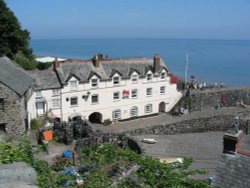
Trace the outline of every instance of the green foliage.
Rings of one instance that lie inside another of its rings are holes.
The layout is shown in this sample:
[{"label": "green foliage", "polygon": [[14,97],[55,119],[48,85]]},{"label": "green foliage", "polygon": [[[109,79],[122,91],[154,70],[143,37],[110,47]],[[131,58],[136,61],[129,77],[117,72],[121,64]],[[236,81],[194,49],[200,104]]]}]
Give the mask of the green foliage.
[{"label": "green foliage", "polygon": [[37,119],[32,119],[30,125],[31,123],[31,130],[38,130],[41,126],[41,124],[39,120]]},{"label": "green foliage", "polygon": [[[28,67],[28,69],[31,69],[31,67],[36,65],[37,64],[33,65],[33,60],[32,51],[29,47],[29,39],[30,41],[29,32],[26,30],[21,28],[21,26],[18,20],[15,16],[13,12],[9,9],[4,1],[5,0],[0,0],[0,13],[1,11],[0,18],[0,35],[1,33],[0,40],[0,56],[1,56],[5,55],[11,59],[15,58],[17,63],[22,63],[19,65],[23,66],[24,65],[23,69],[24,68]],[[22,54],[23,57],[15,57],[18,53]]]},{"label": "green foliage", "polygon": [[41,63],[40,61],[37,66],[38,69],[41,70],[48,69],[53,63],[54,62]]},{"label": "green foliage", "polygon": [[20,52],[18,52],[18,53],[14,55],[14,61],[22,67],[23,69],[28,70],[32,70],[36,68],[37,64],[37,63],[33,61],[34,60],[28,58],[23,54]]},{"label": "green foliage", "polygon": [[[188,158],[184,158],[184,163],[163,164],[149,156],[142,156],[128,149],[123,149],[108,143],[100,145],[93,145],[89,147],[82,148],[78,148],[79,153],[77,164],[81,165],[82,164],[89,166],[90,170],[86,172],[82,172],[82,176],[84,177],[84,185],[81,187],[94,188],[110,187],[112,183],[112,179],[108,174],[118,166],[122,168],[132,164],[137,164],[141,168],[131,176],[121,181],[117,186],[118,187],[126,188],[133,187],[144,187],[148,186],[153,187],[171,187],[190,188],[188,187],[197,188],[208,188],[209,186],[207,182],[192,179],[192,176],[203,172],[195,170],[189,170],[188,168],[192,162],[192,159]],[[27,139],[23,139],[18,145],[9,144],[0,142],[0,163],[11,163],[17,161],[24,161],[35,169],[38,174],[38,186],[43,188],[48,187],[54,188],[61,187],[61,183],[67,181],[72,182],[74,181],[74,177],[53,171],[67,169],[69,164],[55,165],[50,167],[46,161],[34,160],[31,145]]]}]

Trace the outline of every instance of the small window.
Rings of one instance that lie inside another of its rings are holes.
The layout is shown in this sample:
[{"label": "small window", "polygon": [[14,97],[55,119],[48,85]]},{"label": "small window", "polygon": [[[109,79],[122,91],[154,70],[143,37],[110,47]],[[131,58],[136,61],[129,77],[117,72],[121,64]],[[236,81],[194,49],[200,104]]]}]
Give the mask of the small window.
[{"label": "small window", "polygon": [[152,88],[147,88],[146,91],[146,96],[152,96]]},{"label": "small window", "polygon": [[38,98],[42,97],[42,92],[40,91],[36,91],[36,98]]},{"label": "small window", "polygon": [[145,115],[147,113],[151,113],[152,111],[152,104],[148,104],[146,105],[145,106]]},{"label": "small window", "polygon": [[94,88],[98,87],[98,79],[91,79],[91,86]]},{"label": "small window", "polygon": [[121,110],[119,109],[117,109],[113,111],[112,114],[113,120],[116,120],[121,119]]},{"label": "small window", "polygon": [[119,85],[120,81],[120,78],[117,76],[113,78],[113,84],[115,85]]},{"label": "small window", "polygon": [[69,85],[70,90],[77,90],[77,81],[71,81],[70,80]]},{"label": "small window", "polygon": [[138,94],[137,89],[133,89],[131,92],[131,98],[134,99],[138,97]]},{"label": "small window", "polygon": [[52,108],[59,108],[60,106],[60,99],[52,99]]},{"label": "small window", "polygon": [[166,87],[165,86],[161,86],[160,89],[160,94],[165,94],[166,90],[165,92],[166,88],[165,90]]},{"label": "small window", "polygon": [[99,100],[99,98],[97,94],[91,96],[91,100],[92,104],[98,104]]},{"label": "small window", "polygon": [[71,107],[77,106],[78,104],[78,98],[76,97],[71,97],[70,99],[70,103]]},{"label": "small window", "polygon": [[120,92],[114,92],[113,95],[113,100],[119,100],[120,98]]},{"label": "small window", "polygon": [[153,75],[150,73],[148,73],[147,76],[147,81],[152,81]]},{"label": "small window", "polygon": [[0,111],[4,111],[4,99],[0,98]]},{"label": "small window", "polygon": [[53,89],[52,92],[52,96],[58,96],[60,94],[60,90],[58,89]]},{"label": "small window", "polygon": [[133,117],[137,117],[138,115],[138,108],[135,106],[131,108],[130,112],[130,116]]},{"label": "small window", "polygon": [[166,72],[162,72],[161,75],[161,79],[165,79],[166,77]]},{"label": "small window", "polygon": [[138,75],[132,75],[132,83],[138,83]]}]

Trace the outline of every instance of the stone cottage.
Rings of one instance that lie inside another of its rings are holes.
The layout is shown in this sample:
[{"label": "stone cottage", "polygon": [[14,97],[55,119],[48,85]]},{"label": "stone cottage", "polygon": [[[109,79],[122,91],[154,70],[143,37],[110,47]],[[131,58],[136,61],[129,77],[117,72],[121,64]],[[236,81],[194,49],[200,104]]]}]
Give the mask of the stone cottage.
[{"label": "stone cottage", "polygon": [[0,60],[0,131],[8,134],[9,135],[20,135],[24,133],[28,130],[27,107],[27,102],[32,93],[31,86],[33,79],[26,74],[24,70],[13,63],[6,57],[1,57]]}]

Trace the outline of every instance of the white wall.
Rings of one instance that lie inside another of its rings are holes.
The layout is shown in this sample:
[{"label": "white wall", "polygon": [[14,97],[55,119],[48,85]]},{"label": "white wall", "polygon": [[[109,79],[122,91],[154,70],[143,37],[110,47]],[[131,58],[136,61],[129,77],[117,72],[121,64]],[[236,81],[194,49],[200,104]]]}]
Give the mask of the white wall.
[{"label": "white wall", "polygon": [[[135,106],[138,108],[138,116],[142,116],[147,115],[154,114],[159,112],[159,105],[162,101],[166,103],[165,109],[168,111],[177,103],[181,96],[181,93],[177,91],[176,84],[170,84],[170,77],[166,77],[165,79],[161,79],[160,75],[157,77],[153,77],[152,81],[147,81],[147,77],[138,79],[138,83],[133,83],[131,79],[125,80],[120,79],[120,84],[114,87],[113,80],[105,81],[98,81],[98,87],[92,89],[91,82],[85,83],[79,83],[78,79],[74,76],[69,79],[68,82],[73,81],[77,81],[77,89],[72,91],[70,89],[69,84],[64,86],[60,91],[60,96],[53,96],[52,90],[42,90],[42,96],[46,101],[46,111],[51,111],[54,117],[62,118],[63,121],[68,121],[70,116],[76,115],[80,115],[84,118],[88,119],[89,115],[95,112],[101,113],[103,117],[102,120],[108,119],[113,120],[112,115],[113,110],[120,109],[121,111],[121,119],[126,119],[130,118],[130,109]],[[29,119],[35,118],[37,114],[36,111],[36,92],[34,92],[28,103]],[[61,102],[60,108],[53,108],[52,101],[55,98],[59,98]],[[99,98],[98,104],[91,104],[91,96],[97,94],[98,94]],[[153,112],[145,114],[145,105],[152,104],[153,106]],[[78,101],[77,106],[70,106],[70,98],[77,97]],[[131,99],[131,92],[133,89],[137,89],[138,95],[136,99]],[[120,100],[113,100],[113,93],[117,91],[120,92]],[[122,94],[123,90],[129,90],[129,98],[124,100]],[[146,96],[146,88],[152,88],[152,96]],[[160,87],[165,85],[166,89],[165,94],[160,94]],[[132,75],[138,75],[135,71]],[[95,74],[92,78],[98,78]],[[113,77],[119,75],[117,72]],[[84,99],[83,96],[89,96]]]},{"label": "white wall", "polygon": [[[70,91],[69,86],[65,86],[62,90],[62,117],[64,121],[68,121],[68,117],[74,114],[81,114],[84,118],[88,119],[89,115],[95,112],[100,112],[103,116],[103,120],[108,119],[112,119],[112,111],[116,109],[121,109],[121,118],[124,119],[130,118],[130,109],[134,106],[138,106],[138,116],[142,116],[157,113],[159,112],[159,105],[162,101],[166,103],[166,111],[168,111],[173,107],[173,103],[175,103],[181,98],[181,93],[176,90],[176,84],[170,84],[170,78],[162,79],[159,76],[151,81],[147,81],[146,78],[140,79],[139,78],[138,83],[134,83],[130,80],[121,80],[121,81],[119,86],[114,86],[112,81],[99,82],[98,88],[91,88],[91,82],[87,83],[79,83],[77,91]],[[70,107],[70,97],[78,97],[78,105],[74,107]],[[98,93],[99,99],[99,104],[91,104],[91,96]],[[144,109],[146,104],[153,104],[153,110],[151,113],[145,114]],[[122,99],[122,90],[129,90],[130,94],[128,99]],[[136,89],[138,90],[138,96],[135,100],[131,98],[131,90]],[[113,92],[117,91],[121,92],[120,93],[120,100],[113,100]],[[146,88],[152,88],[153,92],[152,96],[146,96]],[[166,94],[160,94],[160,87],[165,85],[166,89]],[[87,91],[91,93],[87,99],[83,99],[82,96],[87,95]],[[73,76],[69,81],[74,80],[78,80]],[[65,101],[68,97],[69,101]],[[118,77],[118,74],[113,75]]]}]

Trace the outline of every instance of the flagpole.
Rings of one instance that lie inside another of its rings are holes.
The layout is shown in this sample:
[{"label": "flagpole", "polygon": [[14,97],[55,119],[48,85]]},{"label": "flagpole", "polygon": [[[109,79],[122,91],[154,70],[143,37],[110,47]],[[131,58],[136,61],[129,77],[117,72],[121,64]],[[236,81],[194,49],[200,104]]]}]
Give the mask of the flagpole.
[{"label": "flagpole", "polygon": [[187,83],[188,77],[187,79],[188,75],[188,53],[186,53],[185,58],[185,89],[187,89]]}]

